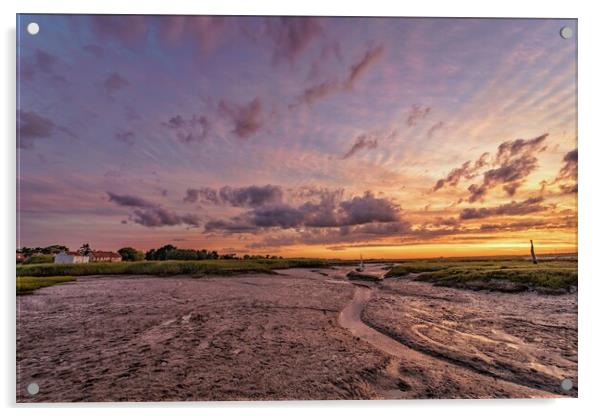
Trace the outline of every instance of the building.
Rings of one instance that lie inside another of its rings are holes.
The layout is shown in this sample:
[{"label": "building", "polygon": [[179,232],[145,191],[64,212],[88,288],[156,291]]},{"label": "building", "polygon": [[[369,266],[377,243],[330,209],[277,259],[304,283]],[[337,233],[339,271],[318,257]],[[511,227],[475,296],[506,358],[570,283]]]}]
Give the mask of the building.
[{"label": "building", "polygon": [[89,256],[90,258],[90,262],[121,262],[122,258],[120,254],[114,252],[100,251],[92,251]]},{"label": "building", "polygon": [[21,253],[20,252],[16,252],[16,262],[19,263],[23,262],[25,260],[25,256]]},{"label": "building", "polygon": [[77,252],[68,252],[62,251],[54,256],[54,263],[65,264],[88,263],[91,257],[82,255]]}]

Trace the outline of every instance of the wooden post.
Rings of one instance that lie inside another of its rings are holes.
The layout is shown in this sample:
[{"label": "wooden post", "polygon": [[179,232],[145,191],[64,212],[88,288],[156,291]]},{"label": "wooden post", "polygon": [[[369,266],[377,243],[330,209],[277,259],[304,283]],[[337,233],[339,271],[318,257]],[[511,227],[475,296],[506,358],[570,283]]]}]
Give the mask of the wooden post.
[{"label": "wooden post", "polygon": [[537,264],[538,263],[537,260],[535,253],[533,242],[534,241],[530,240],[531,246],[531,255],[533,263],[533,264]]}]

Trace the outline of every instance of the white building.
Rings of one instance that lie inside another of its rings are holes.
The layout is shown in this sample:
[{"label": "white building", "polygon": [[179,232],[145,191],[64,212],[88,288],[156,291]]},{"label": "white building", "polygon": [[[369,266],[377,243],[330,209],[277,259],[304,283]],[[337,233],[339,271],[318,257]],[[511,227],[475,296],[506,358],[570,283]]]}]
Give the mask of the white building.
[{"label": "white building", "polygon": [[62,251],[54,256],[54,263],[65,264],[88,263],[90,260],[89,256],[85,256],[80,254],[76,252],[68,252]]}]

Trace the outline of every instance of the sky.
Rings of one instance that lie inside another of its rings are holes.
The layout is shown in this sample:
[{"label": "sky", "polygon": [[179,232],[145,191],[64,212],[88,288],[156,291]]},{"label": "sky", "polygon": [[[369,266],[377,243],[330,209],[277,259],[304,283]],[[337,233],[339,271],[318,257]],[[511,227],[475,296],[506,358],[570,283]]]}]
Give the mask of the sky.
[{"label": "sky", "polygon": [[[553,19],[484,19],[191,16],[23,15],[17,16],[17,143],[18,247],[62,244],[76,250],[84,242],[96,249],[115,250],[128,245],[144,250],[170,243],[181,248],[209,249],[225,253],[344,258],[398,258],[527,254],[532,239],[539,254],[577,251],[577,21]],[[564,40],[558,33],[564,25],[573,28],[574,38]],[[37,22],[41,29],[35,37],[25,31],[29,22]]]}]

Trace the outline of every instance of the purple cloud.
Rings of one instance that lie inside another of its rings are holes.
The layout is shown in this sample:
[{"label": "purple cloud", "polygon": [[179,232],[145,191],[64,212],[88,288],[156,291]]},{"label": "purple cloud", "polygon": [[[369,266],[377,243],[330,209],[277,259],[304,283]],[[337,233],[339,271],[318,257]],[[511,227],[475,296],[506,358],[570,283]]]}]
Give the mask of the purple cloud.
[{"label": "purple cloud", "polygon": [[106,90],[109,94],[121,90],[129,85],[129,81],[116,72],[110,74],[104,82],[104,86]]},{"label": "purple cloud", "polygon": [[488,191],[500,185],[508,196],[513,196],[530,173],[536,169],[538,160],[534,154],[545,150],[544,142],[549,134],[545,134],[530,140],[519,139],[499,144],[494,163],[490,163],[488,153],[484,153],[475,162],[466,161],[461,167],[453,169],[446,177],[438,180],[432,191],[436,191],[447,185],[456,186],[462,178],[471,179],[480,174],[482,168],[488,165],[493,164],[492,168],[483,173],[483,180],[481,184],[471,184],[468,189],[470,195],[467,201],[472,202],[483,200]]},{"label": "purple cloud", "polygon": [[558,174],[556,180],[567,180],[565,179],[575,180],[577,179],[578,169],[578,151],[579,150],[575,149],[565,154],[563,158],[564,165],[563,165]]},{"label": "purple cloud", "polygon": [[485,152],[475,161],[471,163],[471,161],[466,161],[460,168],[455,168],[444,178],[438,180],[434,186],[433,191],[440,189],[445,186],[456,186],[462,178],[467,179],[472,179],[478,174],[479,170],[488,164],[489,153]]},{"label": "purple cloud", "polygon": [[120,131],[115,134],[115,138],[119,141],[129,145],[133,145],[134,143],[135,133],[132,131]]},{"label": "purple cloud", "polygon": [[303,103],[304,104],[310,105],[335,93],[341,90],[341,86],[337,81],[325,81],[325,82],[306,88],[303,92],[297,99],[296,103],[288,107],[293,108]]},{"label": "purple cloud", "polygon": [[375,138],[371,138],[365,134],[361,134],[363,135],[358,136],[355,141],[351,148],[342,156],[342,159],[347,159],[351,157],[361,150],[364,149],[373,149],[377,148],[378,144],[378,140]]},{"label": "purple cloud", "polygon": [[35,53],[35,65],[37,69],[46,72],[51,72],[54,66],[58,61],[57,57],[39,49],[37,49]]},{"label": "purple cloud", "polygon": [[186,119],[180,115],[172,116],[167,122],[162,123],[162,125],[175,132],[177,138],[184,143],[201,142],[205,140],[209,135],[211,125],[208,119],[202,115],[194,116],[190,119]]},{"label": "purple cloud", "polygon": [[431,107],[419,105],[420,104],[414,104],[411,108],[407,117],[406,121],[407,127],[412,127],[418,124],[418,122],[424,119],[429,115],[431,111]]},{"label": "purple cloud", "polygon": [[346,88],[352,88],[357,79],[363,75],[368,69],[371,66],[382,56],[384,49],[385,48],[381,45],[374,47],[367,50],[362,58],[358,62],[354,64],[350,67],[350,71],[347,79],[345,83]]},{"label": "purple cloud", "polygon": [[273,62],[277,64],[284,61],[292,63],[308,48],[312,41],[320,36],[323,30],[321,26],[320,18],[310,17],[281,17],[279,18],[269,18],[266,20],[268,29],[268,35],[271,37],[274,44],[273,57]]},{"label": "purple cloud", "polygon": [[166,226],[187,225],[196,227],[200,226],[201,222],[200,218],[193,214],[187,214],[181,215],[173,211],[167,210],[159,205],[146,200],[138,196],[125,194],[122,195],[111,192],[107,192],[110,201],[122,206],[135,209],[131,210],[130,219],[134,222],[147,227],[159,227]]},{"label": "purple cloud", "polygon": [[219,104],[219,112],[223,115],[232,123],[233,129],[231,132],[240,138],[247,138],[258,132],[263,127],[262,114],[262,104],[258,97],[244,105],[239,105],[222,100]]},{"label": "purple cloud", "polygon": [[18,147],[24,149],[32,148],[35,141],[39,139],[50,138],[58,132],[62,132],[71,137],[76,137],[69,129],[57,125],[51,120],[34,112],[18,110],[17,117],[17,127]]},{"label": "purple cloud", "polygon": [[224,33],[228,33],[226,30],[228,21],[237,19],[237,17],[231,16],[212,16],[170,15],[172,16],[150,17],[150,19],[158,25],[157,37],[160,45],[164,46],[166,50],[170,50],[179,45],[187,43],[192,43],[196,48],[200,56],[206,56],[214,51],[219,45],[224,37]]},{"label": "purple cloud", "polygon": [[129,47],[133,47],[145,42],[148,34],[149,28],[147,24],[147,17],[142,15],[90,15],[92,31],[102,40],[115,40],[124,44]]},{"label": "purple cloud", "polygon": [[431,139],[437,131],[441,130],[445,125],[445,123],[441,121],[439,121],[429,128],[427,135],[428,138]]},{"label": "purple cloud", "polygon": [[236,187],[224,186],[218,190],[206,187],[195,189],[189,188],[184,199],[185,202],[193,203],[197,201],[228,205],[235,207],[257,207],[270,204],[277,204],[281,202],[283,198],[283,192],[281,187],[269,184],[264,186],[258,186],[254,185],[246,187]]},{"label": "purple cloud", "polygon": [[344,227],[372,223],[380,223],[395,222],[399,220],[400,207],[388,199],[375,197],[372,193],[368,192],[361,196],[357,196],[348,200],[339,200],[340,192],[333,193],[324,193],[318,202],[306,202],[298,206],[294,206],[283,202],[278,202],[259,205],[229,220],[216,220],[208,222],[205,226],[205,231],[210,232],[220,230],[227,232],[248,232],[261,229],[274,228],[286,229],[299,227],[314,228]]},{"label": "purple cloud", "polygon": [[319,83],[306,88],[303,92],[296,100],[294,104],[288,105],[291,109],[303,104],[311,105],[316,102],[340,91],[344,88],[350,89],[359,78],[379,59],[383,52],[384,46],[379,46],[367,50],[361,60],[351,66],[343,84],[335,79]]},{"label": "purple cloud", "polygon": [[536,197],[534,198],[530,198],[520,202],[513,201],[509,203],[500,205],[496,207],[470,208],[466,208],[461,211],[459,217],[461,220],[480,219],[496,216],[517,216],[529,214],[546,210],[548,207],[540,203],[544,202],[542,197]]}]

